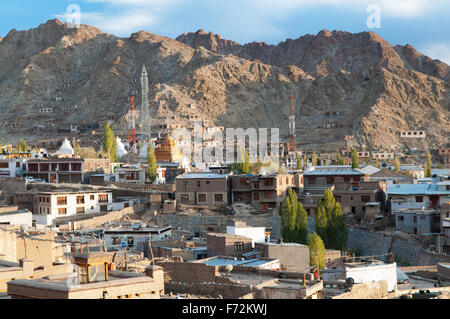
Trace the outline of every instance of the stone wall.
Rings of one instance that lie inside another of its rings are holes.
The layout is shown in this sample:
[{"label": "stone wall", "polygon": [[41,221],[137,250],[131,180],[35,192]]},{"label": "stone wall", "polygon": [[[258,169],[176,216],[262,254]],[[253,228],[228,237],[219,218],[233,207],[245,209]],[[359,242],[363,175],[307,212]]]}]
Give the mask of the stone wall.
[{"label": "stone wall", "polygon": [[389,294],[388,291],[388,281],[379,281],[377,282],[373,282],[361,284],[356,284],[351,287],[349,292],[344,293],[333,297],[332,299],[380,299],[387,298]]},{"label": "stone wall", "polygon": [[[133,214],[135,211],[135,207],[127,207],[122,210],[118,211],[113,211],[108,213],[104,215],[92,217],[92,218],[79,221],[76,221],[76,229],[78,230],[82,228],[85,229],[94,228],[106,223],[113,221],[119,220],[125,216]],[[60,231],[69,231],[69,224],[65,224],[58,227]]]},{"label": "stone wall", "polygon": [[430,251],[424,250],[423,249],[420,253],[419,261],[418,265],[435,265],[439,262],[443,262],[450,263],[450,255],[442,254],[438,254]]},{"label": "stone wall", "polygon": [[392,250],[393,254],[399,258],[403,263],[407,262],[411,265],[418,265],[419,261],[420,253],[422,249],[422,244],[414,240],[410,240],[397,236],[387,236],[381,232],[369,232],[361,229],[349,228],[348,234],[347,249],[358,249],[363,256],[380,255],[388,253]]},{"label": "stone wall", "polygon": [[217,275],[219,275],[217,267],[211,266],[201,263],[188,263],[166,262],[161,262],[157,264],[164,269],[164,273],[168,275],[167,282],[180,282],[195,283],[210,282],[214,282]]},{"label": "stone wall", "polygon": [[198,232],[204,235],[208,232],[226,232],[227,220],[234,220],[245,221],[248,226],[261,227],[272,227],[271,239],[277,239],[281,237],[281,223],[280,216],[227,216],[223,215],[213,216],[189,215],[179,214],[171,214],[169,215],[157,215],[154,219],[159,226],[171,225],[175,228],[179,227],[183,229],[194,233]]}]

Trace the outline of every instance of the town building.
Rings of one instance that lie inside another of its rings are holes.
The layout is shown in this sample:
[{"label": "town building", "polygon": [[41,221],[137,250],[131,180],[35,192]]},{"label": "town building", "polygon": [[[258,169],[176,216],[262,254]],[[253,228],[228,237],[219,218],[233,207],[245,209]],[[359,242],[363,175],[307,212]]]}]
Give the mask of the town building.
[{"label": "town building", "polygon": [[280,265],[280,269],[288,271],[297,272],[304,272],[309,270],[310,266],[310,258],[309,247],[305,245],[293,243],[282,243],[278,244],[269,242],[260,242],[255,244],[255,250],[259,251],[261,257],[279,260]]},{"label": "town building", "polygon": [[125,168],[120,168],[116,169],[116,175],[118,175],[118,179],[117,181],[121,183],[129,183],[144,184],[146,180],[146,173],[144,168],[136,168],[129,167]]},{"label": "town building", "polygon": [[100,253],[75,254],[74,260],[76,272],[71,274],[48,276],[44,279],[39,280],[33,279],[16,279],[8,282],[7,292],[11,299],[159,299],[164,293],[164,274],[162,268],[157,266],[149,266],[144,274],[110,270],[111,264],[110,256]]},{"label": "town building", "polygon": [[446,167],[450,167],[450,148],[442,148],[440,149],[439,150],[439,155],[444,166]]},{"label": "town building", "polygon": [[228,194],[229,186],[228,179],[228,175],[217,174],[213,173],[189,173],[187,174],[176,176],[175,183],[176,189],[175,198],[178,203],[192,205],[219,206],[228,205],[229,201]]},{"label": "town building", "polygon": [[335,187],[333,191],[334,196],[337,202],[339,202],[342,208],[343,214],[351,213],[355,215],[360,219],[366,214],[366,204],[370,202],[380,202],[385,203],[387,199],[385,192],[387,188],[386,184],[384,182],[372,181],[363,181],[361,182],[335,182]]},{"label": "town building", "polygon": [[17,158],[12,158],[8,159],[0,160],[0,177],[22,177],[24,173],[26,167],[25,162],[27,162],[23,159]]},{"label": "town building", "polygon": [[224,299],[320,299],[323,291],[323,281],[315,280],[312,273],[287,272],[281,270],[261,269],[267,264],[271,269],[271,262],[266,259],[241,260],[219,256],[209,260],[215,265],[209,265],[203,260],[188,262],[161,262],[156,264],[163,268],[168,278],[165,283],[165,291],[173,294],[194,293],[200,295],[219,295]]},{"label": "town building", "polygon": [[338,267],[324,268],[322,272],[323,279],[324,281],[335,282],[339,280],[345,280],[352,277],[354,284],[368,283],[374,281],[387,281],[388,285],[388,291],[397,291],[397,266],[395,262],[391,263],[386,263],[376,260],[365,262],[352,262],[344,263]]},{"label": "town building", "polygon": [[145,252],[149,242],[163,241],[171,238],[171,233],[172,229],[171,226],[161,227],[142,227],[138,224],[131,228],[111,229],[105,229],[102,234],[102,237],[105,241],[108,250],[120,251],[123,250],[133,250]]},{"label": "town building", "polygon": [[0,205],[0,225],[25,225],[32,228],[32,212],[27,209],[20,209],[16,206],[12,206],[2,207]]},{"label": "town building", "polygon": [[450,181],[444,181],[442,182],[419,184],[402,184],[388,185],[387,193],[391,203],[391,212],[395,211],[399,209],[408,208],[418,209],[425,208],[430,208],[434,209],[442,207],[443,204],[449,201],[450,197]]},{"label": "town building", "polygon": [[169,136],[162,141],[162,143],[157,145],[154,152],[155,152],[156,161],[159,162],[172,162],[173,160],[173,154],[175,146],[175,141]]},{"label": "town building", "polygon": [[440,220],[439,211],[432,209],[403,208],[393,211],[393,215],[395,216],[395,226],[397,231],[402,231],[407,233],[418,234],[428,234],[440,231]]},{"label": "town building", "polygon": [[400,131],[400,137],[407,138],[425,138],[426,136],[426,135],[425,131]]},{"label": "town building", "polygon": [[239,257],[253,250],[251,238],[239,235],[219,233],[207,233],[207,241],[208,257],[221,256],[228,256]]},{"label": "town building", "polygon": [[338,166],[324,166],[310,167],[303,173],[304,179],[304,192],[309,193],[323,193],[326,189],[330,189],[336,182],[352,182],[358,186],[359,182],[368,181],[371,175],[379,171],[379,169],[370,165],[358,169],[354,169],[346,165],[342,165]]},{"label": "town building", "polygon": [[271,175],[235,175],[230,177],[231,183],[231,197],[232,203],[243,203],[250,204],[264,211],[271,210],[278,212],[286,197],[289,188],[296,188],[295,179],[293,174],[275,174]]},{"label": "town building", "polygon": [[81,183],[85,182],[85,173],[105,173],[109,174],[110,170],[109,159],[98,159],[76,158],[50,158],[48,159],[31,159],[27,161],[26,168],[26,175],[44,180],[47,182],[65,183]]},{"label": "town building", "polygon": [[250,238],[252,239],[252,247],[254,247],[255,243],[261,242],[265,242],[266,240],[270,238],[270,232],[266,231],[266,227],[253,227],[249,226],[243,221],[228,221],[227,224],[226,233],[232,235],[238,235]]},{"label": "town building", "polygon": [[63,218],[73,216],[78,216],[86,214],[92,214],[112,210],[112,202],[113,204],[112,192],[106,191],[98,191],[91,190],[87,191],[69,191],[47,192],[39,192],[34,197],[34,201],[33,220],[38,224],[50,226],[53,225],[58,218]]}]

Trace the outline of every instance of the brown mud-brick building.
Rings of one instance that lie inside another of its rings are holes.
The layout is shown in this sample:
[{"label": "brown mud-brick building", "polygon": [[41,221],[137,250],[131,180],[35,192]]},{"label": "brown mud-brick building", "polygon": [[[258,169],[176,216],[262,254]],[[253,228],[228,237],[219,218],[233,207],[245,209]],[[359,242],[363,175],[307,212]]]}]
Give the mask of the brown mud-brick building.
[{"label": "brown mud-brick building", "polygon": [[238,235],[234,235],[222,233],[207,233],[207,241],[208,257],[221,256],[227,256],[238,257],[253,250],[252,247],[252,239],[248,237]]},{"label": "brown mud-brick building", "polygon": [[192,173],[177,176],[175,180],[176,190],[175,196],[178,203],[192,205],[219,206],[229,205],[229,186],[228,175],[217,174],[213,173]]},{"label": "brown mud-brick building", "polygon": [[55,182],[82,183],[84,180],[84,174],[92,172],[102,172],[108,174],[110,173],[110,161],[107,159],[61,158],[52,158],[48,159],[39,159],[29,160],[27,163],[27,176],[43,179],[47,182]]},{"label": "brown mud-brick building", "polygon": [[296,187],[295,179],[293,174],[277,174],[275,175],[239,175],[231,176],[231,199],[232,203],[237,203],[237,202],[250,204],[265,211],[271,209],[278,210],[284,200],[285,200],[288,189]]}]

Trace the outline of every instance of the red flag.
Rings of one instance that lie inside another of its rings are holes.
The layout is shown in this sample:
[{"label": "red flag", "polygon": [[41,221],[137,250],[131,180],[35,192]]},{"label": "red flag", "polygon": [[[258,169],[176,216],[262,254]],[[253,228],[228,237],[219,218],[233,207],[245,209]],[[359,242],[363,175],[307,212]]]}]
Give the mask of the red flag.
[{"label": "red flag", "polygon": [[318,279],[319,279],[319,276],[318,269],[316,268],[313,273],[314,273],[315,278]]}]

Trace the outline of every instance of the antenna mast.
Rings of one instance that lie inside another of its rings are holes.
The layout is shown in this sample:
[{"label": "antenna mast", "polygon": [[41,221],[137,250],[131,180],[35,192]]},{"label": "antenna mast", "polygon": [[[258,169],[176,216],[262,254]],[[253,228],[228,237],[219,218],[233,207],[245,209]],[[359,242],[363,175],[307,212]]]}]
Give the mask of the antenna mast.
[{"label": "antenna mast", "polygon": [[141,116],[142,134],[142,138],[144,143],[150,143],[151,141],[150,125],[149,106],[148,99],[149,85],[147,73],[145,66],[143,66],[141,78],[142,96]]},{"label": "antenna mast", "polygon": [[294,152],[295,152],[295,96],[292,94],[289,95],[290,103],[290,107],[289,126],[290,134],[289,151]]}]

